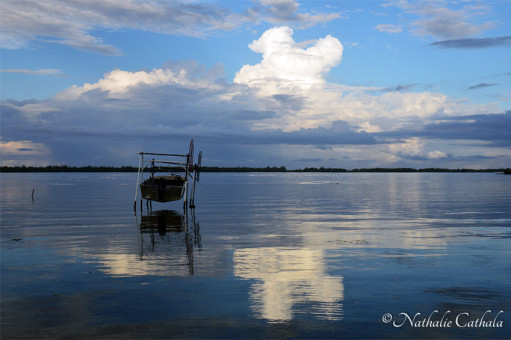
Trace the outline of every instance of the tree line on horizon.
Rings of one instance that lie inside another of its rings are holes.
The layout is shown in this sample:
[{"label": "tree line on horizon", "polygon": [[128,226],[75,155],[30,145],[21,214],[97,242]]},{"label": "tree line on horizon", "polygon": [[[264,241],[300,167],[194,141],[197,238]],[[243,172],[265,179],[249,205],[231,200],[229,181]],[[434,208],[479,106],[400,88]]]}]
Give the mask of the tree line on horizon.
[{"label": "tree line on horizon", "polygon": [[[202,166],[200,172],[502,172],[506,174],[511,174],[511,168],[487,169],[457,169],[435,168],[424,168],[420,169],[408,168],[358,168],[349,170],[342,168],[308,167],[301,169],[288,170],[283,166],[278,167],[274,166],[260,167],[228,167]],[[1,166],[0,171],[5,173],[12,172],[137,172],[139,167],[129,166],[123,166],[119,167],[113,166],[80,166],[80,167],[64,165],[51,165],[38,167],[21,165],[22,166]],[[173,167],[159,167],[155,169],[156,172],[173,171],[178,172],[183,170],[181,168]]]}]

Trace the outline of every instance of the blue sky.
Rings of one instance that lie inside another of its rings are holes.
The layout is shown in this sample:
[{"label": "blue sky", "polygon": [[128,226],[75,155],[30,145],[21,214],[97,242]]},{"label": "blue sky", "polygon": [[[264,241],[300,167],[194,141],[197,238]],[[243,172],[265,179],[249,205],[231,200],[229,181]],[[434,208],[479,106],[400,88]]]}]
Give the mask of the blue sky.
[{"label": "blue sky", "polygon": [[316,166],[352,168],[369,167],[408,167],[487,168],[511,166],[511,1],[308,1],[282,0],[234,1],[78,0],[74,1],[40,0],[1,0],[0,4],[1,90],[1,148],[3,165],[137,165],[136,151],[172,152],[186,150],[190,137],[204,153],[204,164],[219,166],[285,166],[291,169]]}]

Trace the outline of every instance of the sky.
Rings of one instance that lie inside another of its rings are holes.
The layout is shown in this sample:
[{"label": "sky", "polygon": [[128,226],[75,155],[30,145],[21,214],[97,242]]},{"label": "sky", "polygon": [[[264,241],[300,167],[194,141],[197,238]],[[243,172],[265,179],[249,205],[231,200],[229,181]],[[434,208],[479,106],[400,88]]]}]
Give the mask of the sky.
[{"label": "sky", "polygon": [[500,168],[511,166],[511,1],[425,0],[342,1],[272,0],[246,1],[88,0],[0,0],[0,63],[1,165],[43,166],[52,164],[121,166],[138,164],[138,152],[186,153],[191,137],[195,142],[195,150],[203,150],[203,166],[284,166],[291,170],[308,167],[365,168],[383,167]]}]

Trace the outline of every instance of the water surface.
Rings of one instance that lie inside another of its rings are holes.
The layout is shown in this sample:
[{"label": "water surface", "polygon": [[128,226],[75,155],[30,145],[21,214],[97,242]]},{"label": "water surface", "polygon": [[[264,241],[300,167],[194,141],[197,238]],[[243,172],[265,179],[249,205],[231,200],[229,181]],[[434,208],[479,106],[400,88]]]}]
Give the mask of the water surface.
[{"label": "water surface", "polygon": [[[174,338],[489,338],[509,338],[511,334],[511,177],[497,174],[477,173],[251,173],[235,174],[203,173],[197,191],[196,208],[185,213],[180,203],[153,203],[151,212],[138,202],[135,214],[133,210],[136,173],[36,173],[38,174],[1,174],[1,338],[51,337],[56,338],[109,338],[113,337]],[[404,313],[419,320],[429,317],[438,323],[424,326],[407,322]],[[442,317],[453,324],[439,326]],[[487,323],[477,325],[474,320],[481,319]]]}]

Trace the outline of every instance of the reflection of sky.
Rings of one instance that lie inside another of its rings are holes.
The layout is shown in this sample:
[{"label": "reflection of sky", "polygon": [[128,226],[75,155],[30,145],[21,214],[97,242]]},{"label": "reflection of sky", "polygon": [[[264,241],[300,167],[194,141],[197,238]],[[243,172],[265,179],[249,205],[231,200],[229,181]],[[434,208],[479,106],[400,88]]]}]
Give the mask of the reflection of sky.
[{"label": "reflection of sky", "polygon": [[344,298],[344,291],[343,278],[339,276],[331,276],[327,273],[323,250],[303,248],[299,249],[264,247],[260,248],[251,248],[237,249],[233,254],[234,266],[234,275],[246,279],[253,279],[258,281],[251,286],[250,297],[255,313],[260,317],[272,321],[287,321],[292,319],[297,305],[312,304],[318,318],[333,320],[341,319],[342,312],[342,302]]},{"label": "reflection of sky", "polygon": [[96,251],[87,255],[88,260],[99,264],[99,270],[107,274],[115,276],[183,276],[194,275],[194,246],[200,247],[200,239],[194,217],[190,220],[181,214],[168,210],[161,210],[143,214],[141,217],[137,218],[138,250],[136,254],[134,246],[128,247],[124,243],[109,242],[109,246],[102,252]]},{"label": "reflection of sky", "polygon": [[[136,174],[116,174],[113,179],[103,174],[2,174],[2,187],[9,195],[1,195],[2,297],[15,316],[30,315],[10,328],[13,335],[25,327],[68,323],[74,327],[68,332],[75,337],[93,323],[114,322],[124,331],[128,327],[147,329],[162,329],[157,335],[168,334],[168,327],[188,322],[203,330],[212,324],[223,329],[239,325],[243,332],[187,333],[192,337],[223,337],[227,334],[242,337],[311,337],[311,330],[301,331],[311,325],[325,331],[318,338],[344,338],[337,330],[357,329],[345,337],[393,337],[392,328],[376,335],[375,322],[386,312],[428,313],[436,309],[445,311],[457,306],[475,314],[484,312],[487,308],[508,310],[509,293],[509,177],[492,174],[425,174],[417,175],[369,174],[272,174],[254,175],[206,173],[200,187],[196,231],[189,216],[187,230],[178,204],[178,214],[162,236],[156,220],[154,233],[140,233],[140,212],[136,223],[132,208]],[[276,328],[290,333],[268,333],[267,323],[277,323]],[[475,329],[474,337],[488,337],[492,330]],[[450,338],[454,335],[440,330],[441,337]],[[361,330],[360,323],[374,326]],[[35,186],[35,201],[30,197]],[[158,320],[144,325],[144,320]]]},{"label": "reflection of sky", "polygon": [[171,261],[163,256],[159,258],[153,257],[149,259],[143,258],[139,255],[125,252],[126,253],[117,253],[90,254],[89,258],[99,264],[99,270],[109,275],[118,276],[145,276],[149,275],[156,276],[185,276],[189,275],[188,259],[181,254],[176,254]]}]

